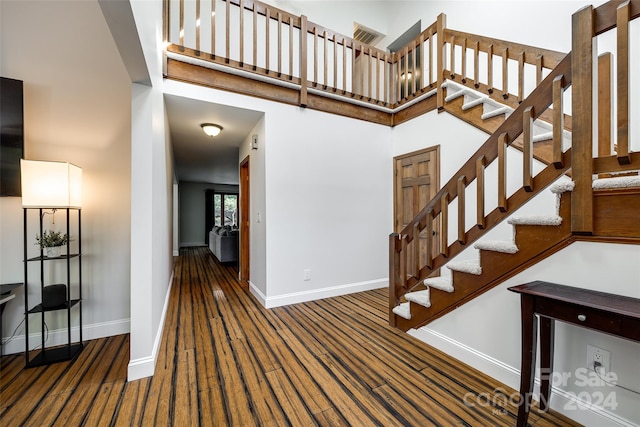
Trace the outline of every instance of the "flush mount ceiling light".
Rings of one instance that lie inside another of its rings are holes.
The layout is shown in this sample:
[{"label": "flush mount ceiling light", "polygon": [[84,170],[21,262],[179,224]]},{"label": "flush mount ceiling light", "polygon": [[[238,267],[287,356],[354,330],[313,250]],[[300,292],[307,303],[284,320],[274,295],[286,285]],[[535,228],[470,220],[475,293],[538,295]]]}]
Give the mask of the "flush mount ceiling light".
[{"label": "flush mount ceiling light", "polygon": [[223,129],[222,127],[216,124],[206,123],[202,123],[201,127],[206,135],[213,137],[217,136]]}]

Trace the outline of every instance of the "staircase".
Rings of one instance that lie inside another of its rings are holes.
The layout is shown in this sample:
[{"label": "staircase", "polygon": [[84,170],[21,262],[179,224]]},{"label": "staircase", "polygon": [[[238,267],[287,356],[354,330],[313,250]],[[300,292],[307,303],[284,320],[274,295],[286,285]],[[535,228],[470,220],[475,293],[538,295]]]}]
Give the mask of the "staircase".
[{"label": "staircase", "polygon": [[[488,139],[402,232],[390,235],[390,323],[402,330],[420,327],[458,307],[577,240],[622,242],[640,245],[640,226],[635,219],[640,202],[640,155],[629,151],[628,82],[621,77],[616,83],[592,72],[593,37],[614,27],[628,27],[630,21],[640,16],[640,2],[612,1],[595,9],[585,8],[574,14],[573,49],[553,70],[517,107],[505,105],[465,84],[443,81],[443,108],[464,120],[491,133]],[[612,128],[601,129],[600,136],[607,144],[601,144],[597,156],[593,157],[593,121],[598,120],[601,127],[612,117],[608,109],[592,110],[593,81],[597,82],[601,103],[610,102],[610,86],[617,86],[617,153],[606,150]],[[557,212],[550,216],[515,216],[515,212],[548,186],[558,197]],[[509,196],[507,192],[507,181],[512,178],[507,169],[506,161],[508,146],[522,149],[521,187]],[[628,31],[618,30],[618,75],[629,74]],[[502,221],[507,221],[513,228],[513,241],[486,240],[486,233]],[[431,234],[436,222],[440,222],[443,233],[433,245],[426,245],[426,255],[414,241],[419,233]],[[562,95],[569,87],[573,88],[571,127],[567,125]],[[485,193],[489,187],[499,196],[494,207],[485,206]],[[477,255],[471,259],[460,260],[455,257],[473,244]],[[496,179],[489,183],[485,174],[490,165],[498,170]],[[549,165],[537,173],[533,172],[533,158]],[[475,192],[476,206],[468,208],[465,201],[470,191]],[[467,226],[469,210],[476,210],[475,225]],[[450,277],[435,277],[443,266],[450,270]],[[595,174],[612,178],[593,180]],[[452,229],[457,229],[457,236],[449,236]]]}]

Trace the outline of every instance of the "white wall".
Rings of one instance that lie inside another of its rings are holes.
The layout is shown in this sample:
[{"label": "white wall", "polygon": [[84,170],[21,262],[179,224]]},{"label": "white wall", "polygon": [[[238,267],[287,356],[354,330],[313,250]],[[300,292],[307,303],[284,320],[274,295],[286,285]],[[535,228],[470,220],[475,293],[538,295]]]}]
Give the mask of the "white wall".
[{"label": "white wall", "polygon": [[[82,244],[83,248],[83,310],[84,338],[89,339],[129,332],[130,220],[130,168],[131,89],[129,77],[121,61],[97,2],[3,1],[0,5],[1,22],[0,75],[24,81],[25,158],[41,160],[69,161],[83,168]],[[20,198],[0,198],[0,282],[23,282],[22,257],[22,211]],[[23,290],[18,290],[16,299],[6,305],[2,337],[8,337],[23,318]],[[24,340],[18,339],[6,345],[5,352],[24,352]],[[57,332],[52,330],[47,345],[57,344]],[[24,330],[18,329],[18,338]]]},{"label": "white wall", "polygon": [[238,193],[238,186],[201,183],[181,181],[179,185],[179,208],[180,246],[200,246],[205,245],[205,212],[206,204],[205,191],[209,189],[221,192]]},{"label": "white wall", "polygon": [[[265,164],[265,152],[269,149],[265,142],[266,137],[265,126],[265,117],[263,116],[256,124],[240,147],[239,156],[239,163],[249,156],[249,169],[250,179],[249,190],[250,194],[249,209],[250,278],[251,288],[257,290],[258,294],[266,295],[266,230],[264,216],[266,209]],[[256,135],[258,140],[258,149],[252,149],[252,135]]]},{"label": "white wall", "polygon": [[173,163],[162,90],[161,60],[162,22],[162,6],[161,2],[133,1],[131,5],[151,78],[152,86],[132,84],[131,177],[131,228],[131,317],[130,360],[127,379],[132,380],[153,374],[162,335],[162,328],[168,299],[172,267],[172,219]]}]

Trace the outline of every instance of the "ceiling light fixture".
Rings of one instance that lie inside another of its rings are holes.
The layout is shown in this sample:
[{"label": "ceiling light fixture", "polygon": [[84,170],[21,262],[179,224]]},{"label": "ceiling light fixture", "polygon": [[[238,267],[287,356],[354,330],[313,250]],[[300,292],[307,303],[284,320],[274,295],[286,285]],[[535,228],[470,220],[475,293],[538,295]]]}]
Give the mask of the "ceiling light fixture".
[{"label": "ceiling light fixture", "polygon": [[206,135],[213,137],[217,136],[223,129],[222,127],[216,124],[206,123],[202,123],[201,127]]}]

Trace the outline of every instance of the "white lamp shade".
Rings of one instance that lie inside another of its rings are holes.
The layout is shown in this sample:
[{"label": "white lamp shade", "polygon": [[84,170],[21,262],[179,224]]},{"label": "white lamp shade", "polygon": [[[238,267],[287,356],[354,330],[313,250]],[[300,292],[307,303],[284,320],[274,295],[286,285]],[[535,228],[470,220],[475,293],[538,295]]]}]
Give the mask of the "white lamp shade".
[{"label": "white lamp shade", "polygon": [[27,208],[81,208],[82,182],[82,169],[67,162],[34,161],[21,159],[22,207]]}]

